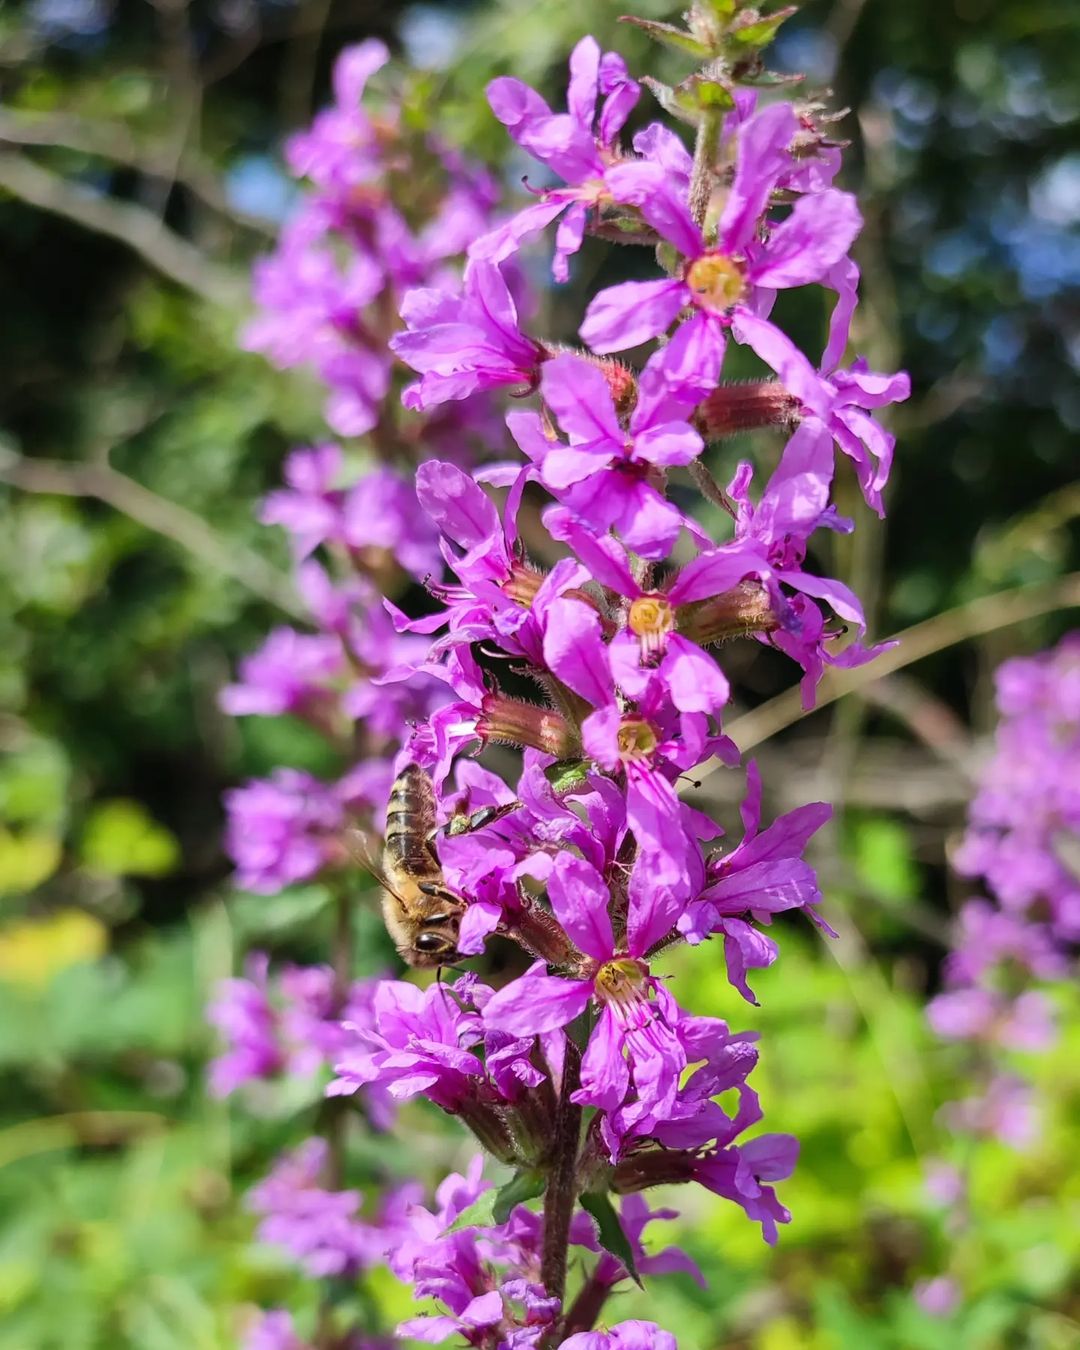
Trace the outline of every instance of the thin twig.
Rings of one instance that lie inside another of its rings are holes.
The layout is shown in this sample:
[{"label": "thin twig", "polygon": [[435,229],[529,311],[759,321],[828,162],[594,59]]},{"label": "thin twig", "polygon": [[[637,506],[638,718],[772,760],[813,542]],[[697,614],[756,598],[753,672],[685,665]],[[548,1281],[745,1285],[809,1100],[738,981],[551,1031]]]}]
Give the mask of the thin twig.
[{"label": "thin twig", "polygon": [[[799,688],[790,689],[736,720],[725,730],[744,752],[805,717],[925,657],[956,644],[1061,609],[1080,607],[1080,573],[1072,573],[1062,578],[980,598],[947,611],[898,633],[893,640],[900,644],[866,665],[846,670],[834,669],[826,673],[818,689],[815,707],[807,712],[802,708]],[[699,780],[725,766],[715,758],[693,772]]]},{"label": "thin twig", "polygon": [[71,464],[56,460],[24,458],[7,454],[0,456],[0,480],[28,492],[94,498],[109,505],[150,530],[175,542],[207,565],[239,582],[248,590],[294,617],[303,618],[305,613],[294,596],[289,580],[258,554],[233,541],[224,539],[202,517],[160,496],[105,464]]},{"label": "thin twig", "polygon": [[28,114],[20,110],[0,106],[0,143],[63,150],[104,160],[152,179],[171,177],[204,206],[230,223],[267,238],[275,238],[276,231],[272,223],[233,207],[222,188],[219,175],[203,158],[187,152],[179,166],[169,165],[160,146],[142,143],[124,124],[57,114]]},{"label": "thin twig", "polygon": [[133,203],[121,202],[79,186],[13,152],[0,152],[0,188],[25,202],[128,246],[156,271],[213,304],[233,305],[241,301],[244,293],[241,281],[223,270],[181,236],[166,227],[154,213]]}]

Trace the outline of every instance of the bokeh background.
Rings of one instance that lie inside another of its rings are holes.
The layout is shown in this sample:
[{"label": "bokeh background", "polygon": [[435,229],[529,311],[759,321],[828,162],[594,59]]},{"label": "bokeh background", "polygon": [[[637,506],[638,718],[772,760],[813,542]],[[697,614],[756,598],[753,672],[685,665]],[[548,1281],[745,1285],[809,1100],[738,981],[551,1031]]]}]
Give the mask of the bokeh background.
[{"label": "bokeh background", "polygon": [[[229,721],[215,701],[235,662],[293,607],[283,540],[254,521],[288,447],[320,438],[318,390],[237,350],[251,260],[270,246],[296,190],[281,168],[280,143],[325,100],[332,59],[344,44],[376,33],[429,74],[426,104],[470,151],[521,176],[481,95],[490,76],[511,71],[560,99],[568,48],[588,30],[641,69],[666,72],[669,59],[617,20],[615,0],[501,0],[473,5],[347,0],[10,0],[0,10],[0,806],[0,1338],[1,1350],[226,1350],[251,1303],[304,1305],[315,1297],[274,1252],[252,1247],[242,1192],[317,1108],[310,1091],[240,1109],[206,1099],[203,1072],[213,1044],[201,1014],[210,992],[253,945],[294,960],[323,957],[330,915],[318,884],[269,899],[235,893],[220,843],[222,790],[281,762],[323,771],[322,749],[289,719]],[[756,1079],[771,1125],[802,1137],[802,1163],[783,1193],[796,1218],[774,1254],[740,1215],[709,1197],[692,1198],[676,1232],[712,1281],[706,1293],[681,1276],[655,1281],[616,1310],[656,1317],[687,1350],[1080,1346],[1080,1023],[1076,989],[1054,989],[1067,1031],[1058,1047],[1023,1067],[1038,1080],[1047,1118],[1040,1144],[1020,1152],[988,1143],[971,1153],[975,1217],[960,1234],[923,1191],[927,1160],[955,1152],[936,1114],[964,1079],[964,1055],[931,1037],[922,1009],[937,986],[951,913],[969,892],[946,865],[993,721],[991,671],[1005,656],[1042,649],[1078,623],[1075,605],[1080,411],[1080,21],[1065,0],[809,0],[773,48],[773,64],[833,90],[850,144],[844,185],[859,193],[868,223],[857,250],[865,281],[860,345],[877,369],[908,368],[916,392],[891,423],[900,440],[888,522],[837,540],[833,569],[865,597],[877,635],[915,628],[922,658],[799,721],[783,696],[792,671],[760,651],[739,668],[745,743],[756,739],[773,812],[821,796],[841,806],[820,861],[836,944],[789,924],[779,964],[756,981],[762,1008],[748,1008],[699,961],[685,972],[688,1005],[762,1031],[765,1053]],[[355,1161],[360,1181],[421,1168],[431,1183],[468,1152],[437,1112],[415,1109],[400,1140],[368,1140]],[[586,290],[613,279],[606,253],[585,250],[569,290],[547,298],[549,325],[570,337]],[[947,1266],[962,1278],[963,1307],[936,1320],[913,1301],[912,1285]],[[373,916],[357,906],[364,970],[385,969],[392,954]],[[700,793],[726,819],[738,793],[714,775]],[[391,1325],[403,1297],[388,1278],[372,1288]],[[672,6],[641,0],[635,13],[671,20]]]}]

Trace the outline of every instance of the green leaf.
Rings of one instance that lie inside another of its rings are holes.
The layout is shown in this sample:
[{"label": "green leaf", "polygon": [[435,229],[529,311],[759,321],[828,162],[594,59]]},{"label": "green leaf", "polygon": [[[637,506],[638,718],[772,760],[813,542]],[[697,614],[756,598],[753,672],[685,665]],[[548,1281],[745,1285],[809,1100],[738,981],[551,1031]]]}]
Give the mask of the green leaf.
[{"label": "green leaf", "polygon": [[587,784],[590,761],[583,759],[559,761],[545,769],[545,776],[556,794],[565,794]]},{"label": "green leaf", "polygon": [[501,1187],[488,1189],[471,1205],[467,1207],[445,1231],[448,1234],[475,1227],[481,1228],[504,1224],[515,1206],[542,1194],[546,1185],[546,1177],[541,1173],[530,1169],[519,1171]]},{"label": "green leaf", "polygon": [[496,1225],[505,1223],[516,1206],[543,1194],[546,1187],[546,1177],[543,1173],[530,1169],[520,1171],[497,1191],[493,1211],[494,1218]]},{"label": "green leaf", "polygon": [[897,902],[914,899],[920,892],[920,879],[913,858],[914,848],[909,832],[899,821],[883,816],[873,816],[858,821],[854,829],[852,843],[853,863],[858,876],[883,897]]},{"label": "green leaf", "polygon": [[164,876],[173,871],[180,858],[179,845],[171,832],[154,820],[140,803],[125,798],[102,802],[92,810],[83,832],[80,853],[83,862],[93,870],[110,875]]},{"label": "green leaf", "polygon": [[764,18],[753,20],[748,14],[736,19],[729,30],[732,40],[740,46],[762,48],[772,42],[780,26],[797,12],[796,6],[790,6]]},{"label": "green leaf", "polygon": [[712,54],[708,46],[690,34],[669,24],[639,18],[635,16],[620,16],[620,21],[630,24],[642,30],[652,39],[675,50],[686,52],[702,60],[707,60]]},{"label": "green leaf", "polygon": [[642,1288],[642,1282],[638,1273],[632,1247],[622,1226],[621,1221],[607,1194],[592,1192],[581,1195],[580,1203],[596,1224],[596,1237],[603,1248],[622,1262],[633,1280]]},{"label": "green leaf", "polygon": [[735,106],[735,100],[732,92],[726,85],[716,80],[695,75],[680,85],[678,91],[681,95],[685,88],[688,99],[692,97],[701,110],[711,109],[732,110]]},{"label": "green leaf", "polygon": [[459,1214],[452,1224],[445,1231],[445,1235],[471,1228],[491,1227],[494,1223],[494,1208],[499,1192],[493,1187],[482,1193],[479,1198]]}]

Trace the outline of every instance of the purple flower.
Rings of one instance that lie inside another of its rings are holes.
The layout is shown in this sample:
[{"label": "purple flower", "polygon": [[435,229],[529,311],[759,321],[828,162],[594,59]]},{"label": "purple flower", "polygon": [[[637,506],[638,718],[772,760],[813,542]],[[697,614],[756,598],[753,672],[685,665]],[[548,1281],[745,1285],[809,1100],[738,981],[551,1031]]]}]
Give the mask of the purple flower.
[{"label": "purple flower", "polygon": [[670,693],[673,704],[682,712],[712,712],[724,706],[730,695],[728,681],[713,658],[676,630],[678,607],[700,600],[739,581],[754,566],[755,554],[735,548],[722,555],[705,554],[655,590],[642,589],[635,577],[625,550],[612,536],[596,536],[560,507],[545,512],[544,522],[552,536],[569,544],[597,582],[630,601],[626,626],[617,632],[608,647],[611,665],[624,692],[633,696],[647,688],[650,677],[646,672],[654,670]]},{"label": "purple flower", "polygon": [[960,1299],[960,1291],[955,1281],[945,1276],[938,1276],[929,1280],[917,1282],[913,1290],[914,1299],[924,1311],[934,1318],[946,1318],[956,1309]]},{"label": "purple flower", "polygon": [[258,1240],[284,1248],[311,1277],[351,1276],[377,1262],[393,1240],[393,1234],[358,1219],[361,1197],[354,1191],[332,1191],[318,1184],[328,1168],[329,1146],[323,1138],[312,1138],[279,1159],[269,1175],[248,1193],[248,1206],[262,1217],[258,1229]]},{"label": "purple flower", "polygon": [[747,970],[771,965],[778,953],[775,944],[748,921],[768,924],[773,914],[799,907],[831,934],[812,908],[822,900],[815,872],[802,858],[809,838],[832,816],[831,807],[823,803],[808,804],[782,816],[760,834],[761,779],[753,761],[747,768],[747,795],[741,808],[745,837],[731,853],[709,860],[705,885],[677,922],[680,930],[694,944],[713,934],[723,934],[725,959],[729,980],[749,1002],[757,1002],[747,983]]},{"label": "purple flower", "polygon": [[694,868],[700,869],[700,851],[695,838],[702,821],[678,800],[672,780],[715,752],[732,759],[732,743],[711,734],[707,713],[678,711],[659,671],[649,672],[648,682],[634,691],[634,708],[624,712],[617,699],[609,652],[602,640],[600,620],[595,611],[574,599],[554,601],[547,615],[544,651],[549,670],[596,709],[582,723],[582,743],[587,753],[604,771],[625,773],[628,821],[642,851],[649,856],[657,882],[668,885],[688,884]]},{"label": "purple flower", "polygon": [[890,376],[871,372],[864,361],[856,361],[849,371],[823,369],[819,374],[802,352],[774,325],[757,315],[743,312],[733,325],[738,339],[752,347],[777,373],[786,389],[799,400],[803,423],[824,430],[853,462],[866,502],[883,517],[882,491],[889,477],[895,438],[870,416],[868,411],[908,399],[911,381],[904,371]]},{"label": "purple flower", "polygon": [[312,365],[329,390],[325,411],[328,425],[341,436],[363,435],[377,423],[380,405],[388,390],[392,361],[362,317],[384,289],[385,276],[377,261],[363,253],[354,253],[343,267],[324,236],[328,223],[320,211],[309,208],[284,229],[276,254],[257,263],[254,274],[254,297],[262,313],[243,331],[242,347],[263,353],[279,369]]},{"label": "purple flower", "polygon": [[614,527],[629,548],[652,560],[666,557],[684,522],[682,514],[662,493],[663,469],[692,462],[703,450],[702,438],[684,419],[694,401],[678,397],[668,376],[671,358],[665,350],[651,358],[639,380],[637,401],[625,432],[622,428],[607,379],[600,369],[570,354],[559,356],[544,364],[541,382],[544,399],[568,437],[569,445],[550,440],[537,413],[511,413],[507,423],[522,450],[537,464],[541,481],[575,516],[599,534]]},{"label": "purple flower", "polygon": [[[553,274],[560,282],[568,279],[568,259],[580,249],[590,210],[612,200],[605,179],[609,168],[621,158],[615,141],[639,97],[640,87],[629,77],[622,59],[615,53],[602,53],[592,36],[580,40],[571,55],[567,114],[553,114],[543,98],[516,78],[503,77],[490,82],[487,91],[490,106],[518,144],[569,186],[540,191],[538,201],[472,244],[471,256],[499,262],[517,251],[523,241],[563,214],[557,235]],[[596,106],[598,95],[606,96],[597,119]]]},{"label": "purple flower", "polygon": [[484,1077],[484,1064],[471,1049],[484,1039],[479,1016],[465,1010],[446,985],[436,984],[424,991],[400,981],[381,981],[373,998],[374,1029],[356,1028],[354,1041],[335,1066],[336,1077],[328,1090],[333,1095],[347,1095],[370,1083],[383,1084],[395,1100],[405,1100],[422,1093],[447,1111],[454,1112],[476,1091],[477,1082]]},{"label": "purple flower", "polygon": [[294,555],[301,561],[322,544],[334,544],[348,550],[361,566],[377,573],[388,554],[406,571],[420,580],[439,567],[440,560],[434,532],[418,517],[415,486],[389,467],[376,468],[360,477],[349,487],[335,486],[342,472],[343,456],[339,446],[326,444],[314,448],[294,451],[286,460],[285,473],[287,488],[271,493],[265,501],[261,518],[264,523],[283,525],[292,537]]},{"label": "purple flower", "polygon": [[[816,600],[822,600],[860,636],[865,632],[865,619],[859,599],[842,583],[803,571],[808,538],[819,527],[848,532],[852,524],[838,516],[828,500],[832,471],[831,440],[820,426],[805,422],[791,438],[758,504],[748,496],[753,468],[743,461],[727,490],[737,509],[735,542],[759,555],[755,566],[748,566],[768,588],[777,627],[766,639],[799,663],[807,673],[801,684],[804,708],[811,708],[825,664],[848,668],[865,663],[887,648],[882,645],[867,649],[857,638],[838,653],[829,649],[830,634]],[[795,592],[794,598],[786,595],[782,587]]]},{"label": "purple flower", "polygon": [[296,1333],[292,1315],[286,1311],[278,1309],[263,1313],[245,1329],[240,1350],[311,1350],[309,1344],[301,1340]]},{"label": "purple flower", "polygon": [[738,129],[735,176],[718,224],[715,244],[708,243],[689,212],[683,187],[673,184],[663,165],[645,161],[623,163],[609,172],[607,180],[615,199],[636,205],[644,217],[685,259],[678,275],[666,280],[622,283],[601,292],[592,300],[580,329],[580,336],[597,352],[624,351],[664,332],[686,306],[696,311],[687,323],[720,366],[729,327],[738,336],[741,317],[768,313],[776,290],[827,280],[856,236],[862,222],[853,196],[830,188],[798,199],[787,218],[761,235],[761,224],[773,191],[792,165],[790,149],[798,124],[790,104],[775,104],[763,110]]},{"label": "purple flower", "polygon": [[408,291],[402,303],[401,315],[409,330],[391,339],[390,347],[400,359],[422,375],[422,380],[404,390],[404,406],[422,411],[447,400],[463,399],[475,393],[504,386],[534,388],[545,351],[520,331],[515,303],[497,265],[473,259],[466,268],[462,295],[441,287]]},{"label": "purple flower", "polygon": [[343,860],[339,838],[344,819],[343,805],[334,790],[301,770],[277,769],[269,780],[254,780],[225,794],[225,805],[228,816],[224,848],[236,866],[236,882],[242,889],[270,895],[293,883],[311,878],[329,863]]},{"label": "purple flower", "polygon": [[340,518],[339,493],[334,488],[341,471],[343,458],[339,445],[326,443],[310,448],[300,448],[290,452],[285,461],[283,475],[287,486],[270,493],[265,500],[260,517],[261,523],[281,525],[289,532],[295,556],[302,561],[322,543],[335,536]]},{"label": "purple flower", "polygon": [[561,1342],[560,1350],[677,1350],[677,1341],[671,1333],[661,1330],[655,1323],[636,1320],[622,1322],[605,1331],[578,1332]]},{"label": "purple flower", "polygon": [[253,715],[272,716],[287,713],[304,714],[334,696],[328,687],[342,675],[346,667],[340,641],[332,636],[302,634],[291,628],[284,627],[273,630],[261,648],[240,662],[240,680],[221,691],[220,702],[223,711],[233,716]]},{"label": "purple flower", "polygon": [[524,562],[517,535],[516,516],[528,474],[521,472],[510,489],[502,515],[474,480],[454,465],[432,459],[420,467],[417,474],[417,493],[425,510],[441,532],[443,556],[460,581],[459,585],[429,584],[430,591],[448,606],[444,611],[412,621],[387,600],[386,607],[399,631],[430,633],[446,625],[450,631],[425,653],[429,664],[449,645],[491,639],[512,655],[524,657],[542,669],[542,618],[549,604],[567,590],[585,582],[588,573],[563,559],[546,575]]},{"label": "purple flower", "polygon": [[380,176],[384,167],[379,132],[361,105],[368,80],[390,60],[390,54],[384,43],[377,39],[369,39],[363,43],[344,49],[337,58],[333,74],[334,107],[318,113],[310,129],[292,136],[285,149],[290,168],[295,176],[309,178],[320,187],[336,194],[346,194]]},{"label": "purple flower", "polygon": [[1028,1148],[1038,1136],[1041,1116],[1032,1086],[1012,1073],[995,1074],[982,1091],[959,1101],[949,1103],[942,1109],[942,1117],[950,1129],[963,1133],[993,1137],[1019,1151]]},{"label": "purple flower", "polygon": [[544,962],[537,962],[526,974],[497,993],[483,1009],[484,1026],[522,1038],[566,1027],[594,1001],[600,1013],[581,1064],[581,1086],[573,1100],[611,1112],[623,1103],[633,1078],[638,1098],[657,1102],[673,1098],[686,1062],[684,1051],[671,1026],[680,1013],[664,987],[651,973],[646,957],[651,948],[671,931],[679,906],[671,891],[654,884],[639,865],[631,882],[626,938],[616,944],[608,912],[609,890],[599,872],[583,859],[562,851],[555,858],[548,881],[548,896],[557,919],[586,958],[580,978],[566,978],[544,974]]},{"label": "purple flower", "polygon": [[284,1061],[278,1042],[278,1020],[270,999],[267,984],[268,959],[263,953],[251,953],[246,962],[246,977],[225,980],[220,983],[206,1012],[207,1019],[216,1028],[227,1045],[226,1052],[211,1062],[208,1070],[210,1093],[216,1097],[226,1097],[247,1082],[271,1077],[282,1069]]},{"label": "purple flower", "polygon": [[694,1167],[694,1179],[715,1193],[740,1205],[750,1218],[760,1223],[765,1240],[772,1246],[778,1239],[777,1224],[790,1222],[790,1213],[779,1201],[772,1187],[760,1183],[786,1179],[792,1174],[799,1150],[798,1141],[788,1134],[762,1135],[746,1144],[702,1156]]}]

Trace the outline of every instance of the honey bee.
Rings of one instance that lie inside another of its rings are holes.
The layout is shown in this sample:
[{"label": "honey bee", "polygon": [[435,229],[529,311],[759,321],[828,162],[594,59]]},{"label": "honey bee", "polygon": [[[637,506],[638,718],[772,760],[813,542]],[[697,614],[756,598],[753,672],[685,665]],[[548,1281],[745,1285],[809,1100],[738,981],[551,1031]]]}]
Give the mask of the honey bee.
[{"label": "honey bee", "polygon": [[389,800],[382,860],[383,892],[381,906],[385,925],[402,959],[413,967],[430,968],[452,963],[458,958],[457,937],[465,902],[447,887],[434,845],[436,812],[434,788],[430,776],[416,764],[410,764],[394,781]]},{"label": "honey bee", "polygon": [[[381,867],[358,858],[382,885],[381,908],[385,926],[401,958],[413,968],[436,968],[456,962],[460,956],[457,948],[458,932],[467,901],[448,887],[433,843],[438,832],[435,791],[430,775],[416,763],[406,766],[392,785],[388,806]],[[450,833],[457,834],[480,828],[521,807],[519,801],[483,809],[471,815],[455,814],[447,828]]]}]

